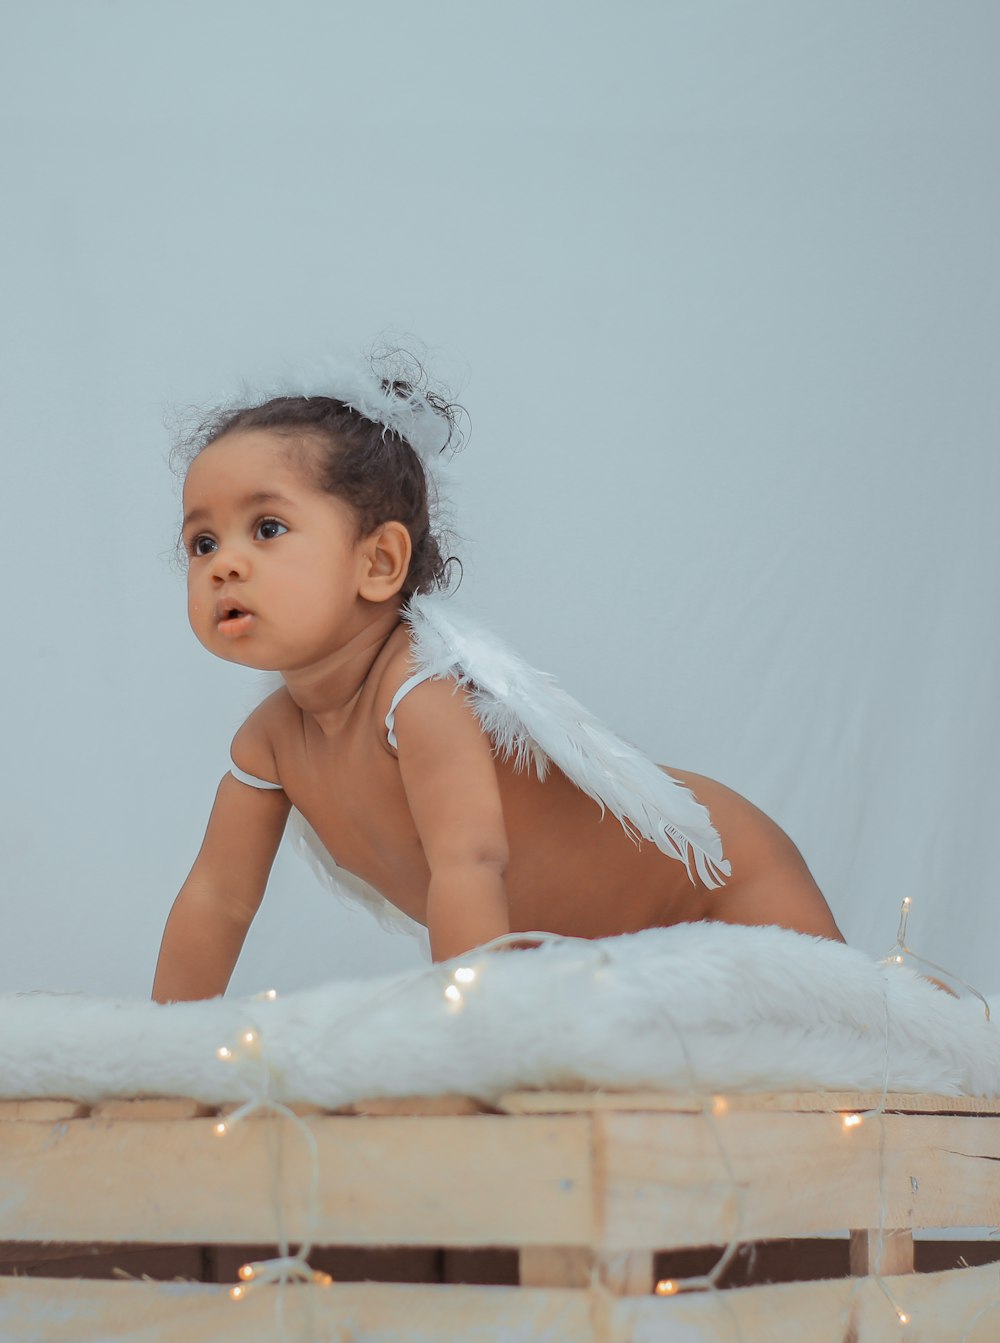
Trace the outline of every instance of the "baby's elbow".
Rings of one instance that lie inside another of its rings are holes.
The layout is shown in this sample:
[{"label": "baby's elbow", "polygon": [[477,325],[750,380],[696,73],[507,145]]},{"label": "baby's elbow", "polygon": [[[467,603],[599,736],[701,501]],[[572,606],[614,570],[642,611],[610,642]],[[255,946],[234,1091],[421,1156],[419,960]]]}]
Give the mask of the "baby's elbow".
[{"label": "baby's elbow", "polygon": [[442,854],[431,866],[432,873],[436,876],[468,876],[487,875],[505,879],[510,855],[504,845],[479,845],[472,849],[460,850]]}]

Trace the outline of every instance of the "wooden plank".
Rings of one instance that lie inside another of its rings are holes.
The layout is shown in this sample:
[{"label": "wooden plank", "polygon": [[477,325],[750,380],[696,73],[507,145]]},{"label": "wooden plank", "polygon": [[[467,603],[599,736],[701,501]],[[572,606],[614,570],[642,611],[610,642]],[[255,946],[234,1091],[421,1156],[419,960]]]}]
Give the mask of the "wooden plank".
[{"label": "wooden plank", "polygon": [[521,1249],[519,1253],[519,1280],[522,1287],[534,1288],[539,1287],[584,1288],[589,1286],[593,1252],[583,1247],[566,1247],[540,1246]]},{"label": "wooden plank", "polygon": [[597,1281],[616,1296],[649,1295],[654,1289],[654,1258],[652,1252],[599,1254],[585,1247],[530,1247],[521,1249],[519,1256],[519,1280],[523,1287],[588,1287]]},{"label": "wooden plank", "polygon": [[216,1113],[216,1108],[191,1099],[173,1098],[143,1098],[139,1099],[113,1099],[97,1103],[91,1108],[91,1117],[96,1120],[154,1121],[181,1120],[208,1116]]},{"label": "wooden plank", "polygon": [[89,1108],[86,1104],[71,1100],[60,1100],[36,1099],[34,1100],[0,1100],[0,1122],[32,1122],[49,1123],[82,1117],[88,1113]]},{"label": "wooden plank", "polygon": [[875,1272],[884,1277],[914,1272],[914,1244],[912,1231],[908,1229],[884,1229],[881,1235],[877,1229],[850,1231],[850,1271],[853,1276],[862,1277]]},{"label": "wooden plank", "polygon": [[638,1296],[649,1295],[653,1290],[655,1281],[653,1252],[648,1251],[631,1251],[614,1253],[594,1253],[594,1268],[597,1279],[605,1288],[617,1296]]},{"label": "wooden plank", "polygon": [[[904,1324],[877,1283],[872,1278],[828,1280],[747,1288],[718,1293],[680,1294],[661,1302],[628,1302],[633,1311],[628,1337],[635,1343],[707,1343],[802,1343],[995,1343],[1000,1333],[1000,1285],[995,1266],[886,1278],[886,1287],[906,1319]],[[655,1305],[668,1307],[657,1322]],[[619,1307],[616,1322],[623,1320],[623,1307]]]},{"label": "wooden plank", "polygon": [[595,1193],[599,1203],[593,1248],[609,1251],[724,1244],[730,1241],[805,1236],[847,1228],[871,1227],[880,1223],[879,1172],[880,1130],[884,1128],[885,1225],[896,1228],[1000,1225],[1000,1127],[993,1118],[891,1115],[846,1128],[839,1114],[730,1113],[710,1124],[702,1115],[595,1112]]},{"label": "wooden plank", "polygon": [[[317,1138],[322,1190],[313,1240],[330,1245],[577,1246],[612,1253],[800,1236],[879,1225],[879,1131],[884,1127],[885,1224],[893,1228],[1000,1225],[1000,1127],[993,1118],[891,1115],[846,1129],[839,1114],[729,1113],[709,1123],[703,1115],[595,1111],[591,1115],[358,1117],[320,1116],[304,1120]],[[98,1240],[217,1243],[273,1240],[276,1226],[272,1176],[281,1150],[283,1215],[292,1238],[306,1235],[310,1170],[304,1136],[288,1121],[270,1118],[239,1124],[223,1139],[215,1138],[211,1119],[145,1123],[84,1119],[52,1127],[21,1122],[0,1126],[0,1240]]]},{"label": "wooden plank", "polygon": [[281,1159],[281,1210],[289,1237],[333,1245],[523,1246],[537,1243],[568,1244],[591,1239],[593,1203],[590,1172],[590,1120],[584,1116],[520,1117],[477,1115],[429,1117],[315,1117],[304,1120],[316,1137],[321,1175],[317,1223],[308,1226],[311,1168],[307,1143],[292,1121],[270,1118],[236,1124],[227,1137],[216,1137],[212,1119],[191,1119],[180,1123],[78,1120],[54,1131],[39,1125],[11,1124],[0,1129],[0,1240],[60,1240],[220,1244],[273,1241],[276,1235],[275,1168]]},{"label": "wooden plank", "polygon": [[[291,1286],[284,1294],[286,1337],[364,1338],[367,1343],[495,1343],[495,1339],[545,1339],[547,1343],[723,1343],[846,1343],[996,1343],[1000,1318],[1000,1292],[995,1265],[887,1279],[886,1285],[909,1322],[905,1329],[873,1279],[844,1279],[743,1288],[725,1292],[620,1298],[585,1290],[371,1283],[337,1284],[329,1288]],[[0,1278],[0,1338],[42,1338],[51,1343],[175,1343],[272,1343],[277,1336],[275,1289],[260,1289],[233,1303],[226,1288],[196,1284],[164,1284]]]},{"label": "wooden plank", "polygon": [[500,1339],[545,1339],[547,1343],[599,1343],[590,1322],[588,1296],[583,1292],[533,1291],[507,1287],[374,1283],[340,1284],[329,1287],[293,1286],[284,1290],[284,1332],[277,1327],[277,1290],[263,1287],[234,1303],[227,1288],[202,1285],[38,1281],[34,1279],[0,1279],[0,1337],[7,1339],[42,1339],[53,1343],[177,1343],[274,1343],[274,1339],[364,1339],[366,1343],[490,1343]]},{"label": "wooden plank", "polygon": [[[502,1094],[497,1103],[496,1109],[510,1114],[574,1113],[598,1110],[689,1113],[744,1111],[831,1112],[859,1112],[877,1110],[882,1099],[881,1092],[846,1092],[724,1093],[701,1095],[679,1092],[545,1091],[516,1091]],[[921,1093],[887,1093],[884,1109],[886,1113],[1000,1115],[1000,1098],[957,1096],[953,1097]]]}]

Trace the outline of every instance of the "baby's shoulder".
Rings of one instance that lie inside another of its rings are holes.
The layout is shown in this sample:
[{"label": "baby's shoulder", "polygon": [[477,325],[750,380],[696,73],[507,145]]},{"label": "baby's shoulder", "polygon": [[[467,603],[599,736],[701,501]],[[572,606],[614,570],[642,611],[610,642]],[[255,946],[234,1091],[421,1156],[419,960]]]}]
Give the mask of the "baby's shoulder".
[{"label": "baby's shoulder", "polygon": [[386,645],[371,686],[371,700],[373,721],[381,738],[385,738],[384,724],[398,692],[418,668],[409,627],[404,621],[393,633]]},{"label": "baby's shoulder", "polygon": [[277,781],[275,745],[288,725],[291,714],[299,712],[286,687],[282,686],[269,695],[250,713],[233,738],[230,757],[240,769],[258,778]]}]

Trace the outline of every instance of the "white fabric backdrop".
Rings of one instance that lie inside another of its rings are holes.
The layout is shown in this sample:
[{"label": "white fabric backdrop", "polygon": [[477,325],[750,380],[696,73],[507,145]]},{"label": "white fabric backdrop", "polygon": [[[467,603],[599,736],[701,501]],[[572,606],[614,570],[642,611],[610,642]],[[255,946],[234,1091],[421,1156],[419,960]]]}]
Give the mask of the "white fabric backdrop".
[{"label": "white fabric backdrop", "polygon": [[[2,987],[146,995],[165,914],[195,855],[232,734],[258,693],[256,678],[207,657],[186,629],[181,577],[168,564],[178,513],[162,416],[334,342],[364,343],[388,327],[418,335],[472,414],[472,439],[452,473],[467,573],[458,599],[655,759],[720,777],[776,816],[802,848],[850,941],[875,952],[892,944],[901,896],[913,896],[912,944],[985,988],[1000,988],[993,846],[997,809],[997,398],[1000,207],[996,73],[1000,12],[991,2],[928,0],[662,3],[348,4],[174,0],[131,6],[50,0],[12,15],[0,56],[6,208],[0,221],[5,357],[0,367],[6,507]],[[331,905],[305,869],[282,856],[233,985],[242,992],[417,965],[416,948]]]}]

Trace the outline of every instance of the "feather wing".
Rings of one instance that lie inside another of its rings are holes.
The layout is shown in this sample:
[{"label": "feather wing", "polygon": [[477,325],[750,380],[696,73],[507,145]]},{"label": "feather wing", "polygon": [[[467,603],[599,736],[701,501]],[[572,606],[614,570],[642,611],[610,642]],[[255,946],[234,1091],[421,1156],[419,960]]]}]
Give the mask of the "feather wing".
[{"label": "feather wing", "polygon": [[311,825],[297,808],[292,807],[287,828],[287,835],[296,853],[306,862],[322,885],[344,903],[354,907],[360,906],[368,911],[386,932],[404,932],[419,939],[426,959],[431,959],[427,929],[395,906],[370,885],[354,874],[336,864]]},{"label": "feather wing", "polygon": [[413,596],[403,614],[411,627],[415,668],[435,677],[451,677],[468,689],[476,715],[502,757],[514,760],[515,768],[533,767],[542,779],[551,760],[573,783],[616,817],[632,840],[649,839],[664,853],[684,863],[693,882],[695,872],[707,888],[720,887],[731,870],[707,810],[687,788],[614,733],[558,686],[555,678],[532,667],[490,633],[444,609],[444,598],[425,594]]}]

